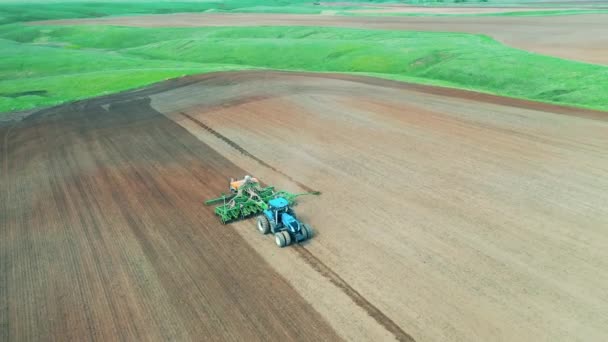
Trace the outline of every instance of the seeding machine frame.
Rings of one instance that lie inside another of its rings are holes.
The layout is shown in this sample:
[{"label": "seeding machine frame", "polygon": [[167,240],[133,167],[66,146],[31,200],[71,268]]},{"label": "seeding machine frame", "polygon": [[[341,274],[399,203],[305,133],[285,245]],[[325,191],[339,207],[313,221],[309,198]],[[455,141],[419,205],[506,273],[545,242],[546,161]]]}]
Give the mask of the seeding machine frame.
[{"label": "seeding machine frame", "polygon": [[244,183],[243,181],[237,189],[232,189],[234,192],[230,194],[223,194],[219,197],[205,201],[205,205],[212,205],[222,203],[215,208],[215,213],[220,219],[223,224],[250,217],[259,214],[268,209],[268,204],[271,199],[280,197],[284,198],[288,201],[290,206],[295,205],[295,199],[300,196],[305,195],[319,195],[321,192],[310,192],[293,194],[286,191],[276,191],[273,186],[262,187],[258,181],[254,178],[246,177]]}]

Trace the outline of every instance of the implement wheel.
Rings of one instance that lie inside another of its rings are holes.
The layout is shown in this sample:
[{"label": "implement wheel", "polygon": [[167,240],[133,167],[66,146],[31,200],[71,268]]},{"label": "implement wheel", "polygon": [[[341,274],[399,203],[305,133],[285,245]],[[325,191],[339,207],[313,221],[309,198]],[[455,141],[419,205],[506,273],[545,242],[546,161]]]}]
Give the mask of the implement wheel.
[{"label": "implement wheel", "polygon": [[269,221],[267,217],[263,215],[262,215],[257,218],[257,227],[261,234],[268,234],[270,230],[270,226]]}]

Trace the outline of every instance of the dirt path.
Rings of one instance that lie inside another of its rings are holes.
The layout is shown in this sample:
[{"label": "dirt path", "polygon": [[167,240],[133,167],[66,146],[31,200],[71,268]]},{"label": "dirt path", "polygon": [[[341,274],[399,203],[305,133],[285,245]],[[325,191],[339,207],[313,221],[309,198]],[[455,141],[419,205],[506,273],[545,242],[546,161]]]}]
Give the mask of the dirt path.
[{"label": "dirt path", "polygon": [[[304,248],[399,327],[419,341],[476,341],[499,340],[603,341],[608,334],[608,292],[603,284],[607,283],[608,209],[608,158],[604,152],[608,147],[608,113],[584,111],[437,88],[404,85],[387,81],[340,76],[250,72],[211,75],[194,84],[151,96],[153,107],[173,118],[197,137],[242,168],[271,183],[295,191],[301,188],[282,174],[323,193],[322,197],[307,199],[297,209],[303,219],[313,224],[319,235]],[[245,222],[236,225],[247,240],[273,245],[269,239],[255,240],[258,234]],[[219,133],[225,140],[201,128],[183,113]],[[249,156],[234,148],[234,144],[247,149]],[[300,262],[309,263],[307,256],[299,255]],[[261,165],[252,155],[273,167]],[[326,300],[306,297],[312,302]],[[295,275],[285,272],[288,281]]]},{"label": "dirt path", "polygon": [[223,226],[201,202],[226,190],[226,176],[245,173],[176,124],[151,108],[149,99],[131,95],[127,101],[119,95],[102,101],[95,99],[40,112],[15,125],[0,123],[1,178],[0,195],[0,341],[71,340],[75,341],[228,340],[242,341],[295,340],[323,341],[341,339],[324,320],[232,227]]},{"label": "dirt path", "polygon": [[351,17],[308,15],[270,14],[173,14],[171,15],[157,15],[87,19],[78,19],[36,22],[33,24],[58,25],[98,24],[151,27],[239,26],[272,25],[313,26],[331,26],[356,28],[412,30],[486,34],[510,46],[535,52],[570,59],[599,64],[608,64],[608,15],[584,15],[533,17]]}]

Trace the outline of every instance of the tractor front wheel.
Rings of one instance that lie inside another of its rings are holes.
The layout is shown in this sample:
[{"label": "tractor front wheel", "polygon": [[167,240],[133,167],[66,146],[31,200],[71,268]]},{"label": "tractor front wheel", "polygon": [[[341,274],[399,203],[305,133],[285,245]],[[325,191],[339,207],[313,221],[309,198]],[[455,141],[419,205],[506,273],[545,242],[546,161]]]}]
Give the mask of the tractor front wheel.
[{"label": "tractor front wheel", "polygon": [[270,226],[268,218],[263,215],[261,216],[259,216],[257,220],[257,226],[260,233],[264,234],[268,234],[268,233],[270,230]]}]

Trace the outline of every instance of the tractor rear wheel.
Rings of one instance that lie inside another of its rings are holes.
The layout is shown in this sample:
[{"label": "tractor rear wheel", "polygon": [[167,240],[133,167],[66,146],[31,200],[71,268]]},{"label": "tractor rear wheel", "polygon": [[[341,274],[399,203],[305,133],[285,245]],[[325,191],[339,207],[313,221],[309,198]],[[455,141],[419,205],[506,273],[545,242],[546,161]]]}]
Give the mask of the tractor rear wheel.
[{"label": "tractor rear wheel", "polygon": [[311,226],[307,224],[303,224],[303,230],[306,237],[305,239],[307,240],[312,238],[314,234],[313,230]]},{"label": "tractor rear wheel", "polygon": [[275,243],[276,243],[278,247],[282,248],[286,246],[287,245],[286,242],[284,235],[283,236],[282,232],[279,232],[275,234]]},{"label": "tractor rear wheel", "polygon": [[262,215],[258,217],[257,222],[257,226],[260,233],[264,234],[268,234],[268,233],[270,230],[270,226],[269,221],[267,217],[263,215]]},{"label": "tractor rear wheel", "polygon": [[285,238],[286,244],[286,246],[290,245],[292,241],[291,239],[291,235],[286,231],[282,231],[281,233],[281,235],[282,233]]}]

